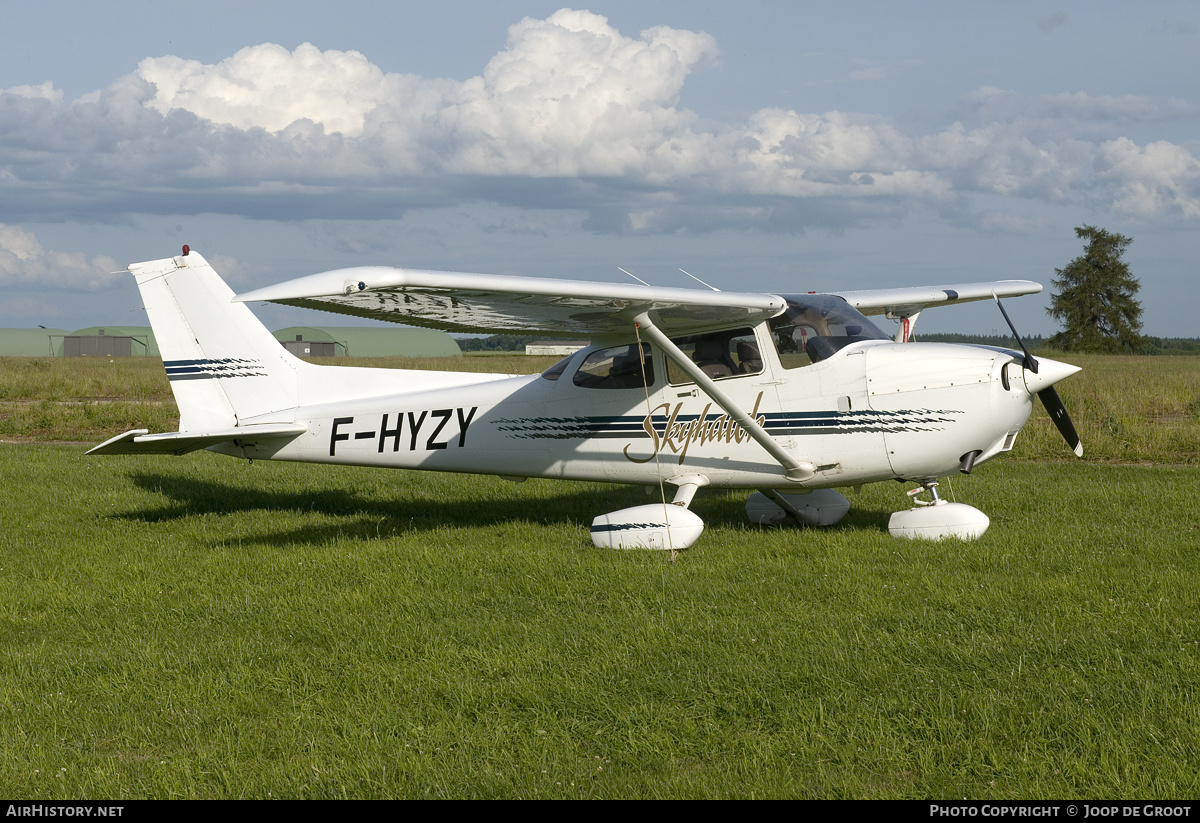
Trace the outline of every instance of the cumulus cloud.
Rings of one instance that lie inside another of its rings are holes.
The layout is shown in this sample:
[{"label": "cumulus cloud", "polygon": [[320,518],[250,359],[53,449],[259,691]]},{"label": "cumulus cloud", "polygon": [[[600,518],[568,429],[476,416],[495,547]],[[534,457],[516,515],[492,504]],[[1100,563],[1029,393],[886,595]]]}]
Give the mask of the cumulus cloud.
[{"label": "cumulus cloud", "polygon": [[528,18],[510,27],[505,47],[476,76],[460,81],[383,72],[362,53],[261,44],[210,65],[171,56],[147,58],[133,74],[70,104],[49,84],[5,90],[0,98],[0,219],[14,220],[17,213],[76,214],[152,211],[232,211],[275,218],[393,216],[407,208],[486,200],[525,207],[574,209],[586,213],[585,225],[598,230],[655,232],[727,224],[791,230],[836,219],[848,223],[956,203],[977,195],[1082,203],[1134,217],[1200,219],[1194,148],[1161,141],[1140,145],[1121,133],[1123,125],[1195,119],[1198,107],[1181,101],[1075,93],[1030,97],[987,86],[960,102],[948,121],[920,132],[873,114],[762,109],[742,122],[705,123],[678,103],[687,77],[718,58],[717,41],[704,33],[659,26],[628,37],[596,13],[563,9],[543,20]]},{"label": "cumulus cloud", "polygon": [[400,173],[446,172],[460,174],[556,176],[619,175],[644,166],[646,157],[674,135],[685,139],[694,115],[673,108],[687,75],[700,63],[716,56],[716,43],[709,35],[661,27],[649,28],[637,39],[623,36],[598,14],[563,9],[544,20],[526,19],[510,27],[507,48],[489,61],[482,74],[460,83],[383,72],[359,52],[321,51],[307,42],[291,52],[273,43],[249,47],[214,66],[170,56],[142,60],[136,74],[154,90],[144,104],[162,114],[183,110],[215,124],[280,133],[290,128],[303,135],[305,122],[385,150],[398,149],[386,167]]},{"label": "cumulus cloud", "polygon": [[1127,138],[1120,138],[1101,145],[1097,161],[1099,179],[1113,187],[1112,207],[1118,212],[1139,217],[1154,217],[1166,215],[1178,208],[1187,219],[1200,219],[1200,161],[1181,147],[1164,141],[1156,141],[1141,147]]},{"label": "cumulus cloud", "polygon": [[355,136],[361,133],[365,115],[396,91],[383,72],[359,52],[324,51],[306,42],[292,52],[270,43],[244,48],[215,66],[171,56],[143,59],[135,74],[153,86],[154,93],[145,104],[164,115],[175,109],[189,111],[211,122],[246,129],[257,127],[278,132],[300,119],[323,125],[326,130]]},{"label": "cumulus cloud", "polygon": [[716,56],[716,43],[709,35],[659,27],[648,29],[636,40],[623,36],[597,14],[562,9],[545,21],[528,19],[510,28],[507,48],[488,63],[482,75],[464,82],[436,113],[439,126],[447,128],[455,150],[446,163],[446,171],[470,174],[526,174],[538,176],[613,176],[640,172],[660,163],[689,164],[699,141],[689,128],[695,115],[674,108],[685,79],[698,63]]},{"label": "cumulus cloud", "polygon": [[112,258],[100,256],[89,259],[80,253],[61,252],[44,249],[34,234],[16,226],[0,224],[0,286],[16,288],[23,287],[62,288],[84,291],[95,291],[109,286],[121,274],[116,271],[120,268]]},{"label": "cumulus cloud", "polygon": [[57,102],[61,102],[63,95],[61,90],[56,89],[50,80],[36,86],[26,85],[11,87],[0,92],[30,99],[42,99]]},{"label": "cumulus cloud", "polygon": [[1160,101],[1141,95],[1092,95],[1081,92],[1028,96],[986,85],[969,95],[961,102],[959,114],[964,120],[977,123],[1004,123],[1027,132],[1043,129],[1057,131],[1101,128],[1110,130],[1123,124],[1165,122],[1196,117],[1200,112],[1200,106],[1176,99]]}]

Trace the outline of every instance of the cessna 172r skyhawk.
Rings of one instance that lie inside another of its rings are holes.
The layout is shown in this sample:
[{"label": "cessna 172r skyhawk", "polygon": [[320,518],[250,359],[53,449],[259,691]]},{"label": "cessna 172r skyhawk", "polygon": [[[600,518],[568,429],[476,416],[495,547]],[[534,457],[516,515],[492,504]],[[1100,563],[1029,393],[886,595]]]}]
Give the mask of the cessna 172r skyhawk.
[{"label": "cessna 172r skyhawk", "polygon": [[[1079,369],[1014,351],[978,346],[907,342],[913,322],[926,307],[1040,292],[1039,283],[1013,280],[950,286],[781,295],[368,267],[319,273],[236,296],[201,255],[184,247],[180,256],[132,265],[180,412],[179,433],[126,432],[92,449],[89,454],[182,454],[202,448],[236,457],[493,474],[510,479],[545,477],[674,487],[674,499],[600,515],[590,528],[597,547],[686,549],[700,536],[704,522],[687,507],[701,486],[754,489],[746,509],[753,522],[831,525],[842,518],[850,505],[834,488],[895,479],[915,482],[914,508],[893,514],[888,529],[898,537],[974,537],[984,533],[989,518],[973,507],[939,499],[936,480],[1010,450],[1038,395],[1077,455],[1083,449],[1053,385]],[[322,366],[289,355],[244,304],[266,301],[462,332],[541,332],[591,337],[591,345],[537,375],[521,376]],[[901,323],[893,341],[863,315],[883,314]]]}]

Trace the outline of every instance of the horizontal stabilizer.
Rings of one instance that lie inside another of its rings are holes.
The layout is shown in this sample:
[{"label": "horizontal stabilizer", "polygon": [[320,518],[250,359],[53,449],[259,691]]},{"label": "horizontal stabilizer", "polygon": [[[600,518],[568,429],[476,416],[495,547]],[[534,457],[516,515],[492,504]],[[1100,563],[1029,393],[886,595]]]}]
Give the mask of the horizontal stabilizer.
[{"label": "horizontal stabilizer", "polygon": [[248,445],[268,440],[284,438],[291,439],[305,432],[308,428],[301,424],[273,424],[269,425],[249,425],[215,432],[176,432],[151,434],[145,429],[132,430],[117,436],[89,450],[87,455],[132,455],[137,454],[178,455],[220,444],[232,442],[238,445]]}]

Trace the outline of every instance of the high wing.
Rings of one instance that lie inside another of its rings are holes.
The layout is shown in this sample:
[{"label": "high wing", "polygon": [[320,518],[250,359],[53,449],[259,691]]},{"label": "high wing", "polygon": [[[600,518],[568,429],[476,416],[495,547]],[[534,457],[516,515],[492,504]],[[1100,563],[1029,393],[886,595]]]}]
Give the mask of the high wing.
[{"label": "high wing", "polygon": [[[264,301],[457,332],[592,335],[626,332],[639,314],[650,313],[662,330],[675,336],[731,324],[752,325],[783,312],[788,298],[777,294],[663,288],[644,285],[376,267],[357,267],[324,272],[237,295],[234,302]],[[1008,280],[946,286],[834,292],[865,314],[887,314],[893,317],[911,316],[927,307],[1041,292],[1041,285],[1032,281]]]},{"label": "high wing", "polygon": [[885,314],[890,317],[912,316],[925,308],[990,299],[994,297],[1008,297],[1040,293],[1043,288],[1041,284],[1025,280],[1004,280],[1000,281],[939,286],[847,291],[834,292],[865,315]]},{"label": "high wing", "polygon": [[235,302],[265,301],[458,332],[594,335],[628,331],[637,315],[649,311],[660,327],[673,335],[734,323],[752,325],[780,313],[787,306],[783,298],[773,294],[705,291],[639,285],[377,267],[360,267],[325,272],[236,295]]}]

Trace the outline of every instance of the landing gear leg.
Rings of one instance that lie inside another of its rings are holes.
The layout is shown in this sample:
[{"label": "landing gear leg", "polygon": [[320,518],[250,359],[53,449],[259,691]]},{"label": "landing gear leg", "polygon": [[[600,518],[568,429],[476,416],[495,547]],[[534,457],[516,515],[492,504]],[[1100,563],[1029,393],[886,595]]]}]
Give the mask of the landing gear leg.
[{"label": "landing gear leg", "polygon": [[760,525],[783,525],[787,523],[802,526],[830,526],[839,522],[849,510],[849,501],[834,489],[818,489],[805,494],[784,493],[770,488],[763,488],[757,493],[750,495],[746,503],[746,513],[751,522]]},{"label": "landing gear leg", "polygon": [[[935,506],[943,503],[938,492],[938,484],[937,480],[923,481],[921,487],[916,489],[909,490],[907,493],[915,506]],[[928,500],[923,500],[918,496],[928,491],[932,499]]]}]

